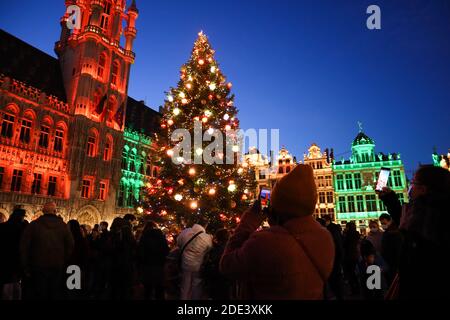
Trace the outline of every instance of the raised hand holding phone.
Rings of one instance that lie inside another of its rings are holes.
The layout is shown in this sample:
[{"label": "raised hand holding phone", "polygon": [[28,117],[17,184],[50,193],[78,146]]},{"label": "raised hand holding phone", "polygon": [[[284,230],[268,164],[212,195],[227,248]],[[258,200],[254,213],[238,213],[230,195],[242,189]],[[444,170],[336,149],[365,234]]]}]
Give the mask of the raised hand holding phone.
[{"label": "raised hand holding phone", "polygon": [[379,176],[375,190],[378,192],[382,192],[384,188],[388,187],[387,186],[390,173],[390,168],[388,168],[382,167]]}]

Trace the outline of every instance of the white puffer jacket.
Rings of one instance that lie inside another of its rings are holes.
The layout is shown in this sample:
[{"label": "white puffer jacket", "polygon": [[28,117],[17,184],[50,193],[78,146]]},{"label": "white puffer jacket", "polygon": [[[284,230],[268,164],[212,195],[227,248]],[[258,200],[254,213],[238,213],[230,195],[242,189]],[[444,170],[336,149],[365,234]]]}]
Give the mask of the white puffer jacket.
[{"label": "white puffer jacket", "polygon": [[181,232],[177,239],[177,244],[180,249],[196,234],[201,231],[204,231],[200,235],[195,238],[186,248],[183,253],[182,262],[182,267],[183,271],[199,272],[205,255],[212,247],[213,243],[212,241],[213,237],[211,235],[207,234],[205,230],[201,225],[196,224],[191,228],[187,228]]}]

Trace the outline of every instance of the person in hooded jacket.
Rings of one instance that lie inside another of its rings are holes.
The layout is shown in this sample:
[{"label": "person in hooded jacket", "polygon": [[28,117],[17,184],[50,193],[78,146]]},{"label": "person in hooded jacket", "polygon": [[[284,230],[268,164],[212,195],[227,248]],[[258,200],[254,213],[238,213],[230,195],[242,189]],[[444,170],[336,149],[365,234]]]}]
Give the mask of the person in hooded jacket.
[{"label": "person in hooded jacket", "polygon": [[298,165],[292,171],[277,182],[272,191],[270,208],[266,211],[269,219],[270,228],[260,231],[256,231],[267,217],[262,213],[260,201],[256,201],[252,207],[244,213],[238,226],[228,242],[220,264],[220,271],[225,275],[239,282],[239,299],[264,300],[318,300],[323,299],[324,289],[332,270],[335,250],[331,234],[312,217],[317,200],[317,192],[312,167],[305,165]]},{"label": "person in hooded jacket", "polygon": [[68,227],[61,218],[57,217],[56,212],[56,205],[53,201],[44,205],[43,212],[44,214],[36,220],[30,223],[24,232],[21,240],[20,247],[21,263],[31,291],[29,297],[32,299],[38,299],[51,300],[62,299],[61,290],[64,282],[63,277],[65,273],[65,268],[73,250],[74,242],[72,235]]}]

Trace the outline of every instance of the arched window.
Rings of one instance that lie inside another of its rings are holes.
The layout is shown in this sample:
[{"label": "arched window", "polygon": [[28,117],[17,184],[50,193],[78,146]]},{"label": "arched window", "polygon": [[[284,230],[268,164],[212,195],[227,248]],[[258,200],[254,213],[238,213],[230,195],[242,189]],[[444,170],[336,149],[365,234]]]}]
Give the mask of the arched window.
[{"label": "arched window", "polygon": [[151,176],[152,174],[152,160],[150,155],[147,155],[146,162],[146,168],[145,175],[147,176]]},{"label": "arched window", "polygon": [[10,104],[10,105],[6,107],[5,114],[4,112],[2,116],[1,131],[1,136],[9,139],[13,138],[14,132],[14,125],[19,109],[15,104]]},{"label": "arched window", "polygon": [[109,25],[109,17],[111,13],[111,4],[108,0],[105,4],[103,14],[102,12],[100,23],[100,28],[107,30]]},{"label": "arched window", "polygon": [[8,114],[9,113],[4,113],[3,115],[1,132],[1,136],[7,138],[12,138],[13,136],[13,130],[15,119],[14,115]]},{"label": "arched window", "polygon": [[142,156],[140,156],[139,159],[139,173],[143,175],[145,174],[145,158]]},{"label": "arched window", "polygon": [[101,78],[103,77],[106,63],[106,54],[102,53],[99,58],[97,74],[97,76]]},{"label": "arched window", "polygon": [[134,194],[135,189],[134,186],[134,180],[131,180],[130,184],[127,189],[126,196],[126,207],[131,207],[133,206],[135,201]]},{"label": "arched window", "polygon": [[121,181],[119,187],[118,200],[118,206],[120,207],[124,207],[125,203],[125,194],[126,190],[125,185],[123,181]]},{"label": "arched window", "polygon": [[63,151],[65,134],[66,130],[65,129],[65,125],[61,124],[58,124],[56,129],[55,131],[54,150],[56,152],[62,153]]},{"label": "arched window", "polygon": [[34,111],[30,110],[26,110],[24,113],[23,119],[21,120],[20,133],[19,138],[22,143],[28,144],[31,142],[32,132],[33,123],[36,118]]},{"label": "arched window", "polygon": [[98,134],[98,133],[95,129],[91,129],[88,136],[87,147],[87,155],[90,157],[95,157],[97,154]]},{"label": "arched window", "polygon": [[28,119],[22,119],[21,124],[20,132],[20,136],[19,138],[21,142],[26,144],[30,143],[31,138],[31,134],[32,122]]},{"label": "arched window", "polygon": [[111,135],[108,135],[106,139],[105,146],[103,154],[103,160],[106,161],[110,161],[112,157],[113,141],[113,139]]},{"label": "arched window", "polygon": [[46,117],[42,122],[40,129],[39,140],[39,147],[46,149],[48,148],[49,144],[50,129],[53,125],[53,121],[50,117]]},{"label": "arched window", "polygon": [[117,85],[117,80],[119,76],[119,63],[116,61],[115,61],[112,66],[111,78],[111,82],[113,85]]},{"label": "arched window", "polygon": [[136,154],[137,152],[135,148],[134,147],[131,151],[130,156],[130,168],[129,170],[133,172],[136,172],[136,166],[137,156]]}]

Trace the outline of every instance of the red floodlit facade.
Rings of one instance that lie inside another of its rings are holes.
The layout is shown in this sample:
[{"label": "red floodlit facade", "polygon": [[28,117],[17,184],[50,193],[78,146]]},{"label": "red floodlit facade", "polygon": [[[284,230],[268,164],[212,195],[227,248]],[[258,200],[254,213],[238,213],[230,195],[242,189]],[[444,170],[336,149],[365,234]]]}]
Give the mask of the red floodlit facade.
[{"label": "red floodlit facade", "polygon": [[[2,31],[1,59],[3,64],[0,71],[0,214],[8,216],[16,204],[26,209],[28,219],[33,219],[41,214],[42,205],[51,198],[57,203],[59,213],[66,220],[76,218],[82,223],[94,224],[104,220],[111,221],[116,213],[116,197],[120,180],[129,75],[135,56],[132,50],[136,33],[135,22],[139,14],[134,1],[127,9],[125,0],[75,0],[66,2],[66,7],[75,4],[81,9],[81,29],[70,31],[67,27],[68,13],[61,20],[62,34],[55,46],[57,60],[23,43]],[[15,51],[21,51],[24,61],[10,53]],[[124,48],[119,44],[124,35]]]}]

